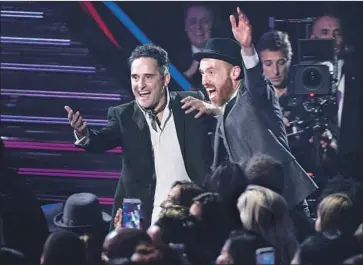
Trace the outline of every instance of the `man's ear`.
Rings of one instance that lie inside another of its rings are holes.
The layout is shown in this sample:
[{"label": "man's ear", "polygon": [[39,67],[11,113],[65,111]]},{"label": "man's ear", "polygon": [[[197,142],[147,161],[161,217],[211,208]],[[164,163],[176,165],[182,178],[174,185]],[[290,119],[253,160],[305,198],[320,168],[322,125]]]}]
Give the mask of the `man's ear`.
[{"label": "man's ear", "polygon": [[231,79],[236,80],[240,77],[241,73],[242,70],[240,66],[233,66],[233,67],[231,71],[231,76],[230,74]]},{"label": "man's ear", "polygon": [[164,86],[168,86],[169,82],[170,84],[171,76],[169,72],[168,71],[164,76]]}]

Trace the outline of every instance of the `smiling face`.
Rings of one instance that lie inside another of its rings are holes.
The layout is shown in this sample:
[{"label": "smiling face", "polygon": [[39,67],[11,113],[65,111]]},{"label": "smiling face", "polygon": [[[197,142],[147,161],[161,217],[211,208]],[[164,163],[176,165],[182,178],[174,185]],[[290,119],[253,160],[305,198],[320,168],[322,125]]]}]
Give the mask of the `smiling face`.
[{"label": "smiling face", "polygon": [[232,66],[232,64],[226,62],[221,60],[209,58],[203,58],[200,63],[200,70],[202,77],[202,83],[208,93],[210,99],[213,104],[219,106],[223,106],[232,96],[236,88],[236,84],[233,82],[238,78],[241,69],[237,66]]},{"label": "smiling face", "polygon": [[288,70],[290,65],[290,61],[286,57],[281,50],[277,51],[265,50],[260,53],[260,54],[263,65],[263,73],[271,82],[277,89],[281,89],[286,87],[286,83],[288,75]]},{"label": "smiling face", "polygon": [[163,105],[165,98],[166,88],[170,81],[170,76],[169,72],[164,75],[161,74],[160,69],[155,59],[146,57],[142,57],[134,60],[131,65],[131,82],[132,90],[136,100],[139,105],[146,109],[156,109]]},{"label": "smiling face", "polygon": [[204,6],[193,6],[188,9],[185,21],[185,30],[192,45],[198,48],[202,48],[206,45],[207,40],[211,38],[212,23],[213,23],[212,19],[212,14],[210,10]]}]

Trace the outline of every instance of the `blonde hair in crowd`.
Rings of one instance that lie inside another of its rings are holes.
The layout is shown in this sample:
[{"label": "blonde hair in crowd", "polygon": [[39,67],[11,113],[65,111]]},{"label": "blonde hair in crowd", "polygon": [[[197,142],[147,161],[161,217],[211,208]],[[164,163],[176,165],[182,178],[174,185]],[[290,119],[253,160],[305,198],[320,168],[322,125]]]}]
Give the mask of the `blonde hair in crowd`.
[{"label": "blonde hair in crowd", "polygon": [[354,212],[354,206],[352,201],[348,195],[341,193],[336,193],[328,196],[323,199],[320,203],[317,210],[318,219],[317,221],[320,231],[325,232],[323,231],[339,232],[344,234],[348,234],[352,235],[359,225],[359,221],[355,219]]},{"label": "blonde hair in crowd", "polygon": [[280,259],[283,264],[289,264],[294,255],[294,254],[298,247],[298,243],[295,236],[293,224],[289,215],[287,203],[282,196],[271,190],[263,187],[262,186],[250,185],[243,194],[239,197],[237,205],[242,223],[245,229],[253,231],[263,237],[275,250]]}]

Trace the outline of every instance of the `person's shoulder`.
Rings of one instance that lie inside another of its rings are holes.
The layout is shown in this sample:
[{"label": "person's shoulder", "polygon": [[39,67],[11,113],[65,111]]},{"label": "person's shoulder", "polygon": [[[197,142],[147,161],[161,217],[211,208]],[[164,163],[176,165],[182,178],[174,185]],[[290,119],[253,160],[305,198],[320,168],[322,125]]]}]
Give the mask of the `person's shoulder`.
[{"label": "person's shoulder", "polygon": [[132,101],[115,106],[113,106],[109,108],[109,112],[113,112],[119,114],[124,112],[130,109],[133,109],[134,107],[135,102],[134,100]]},{"label": "person's shoulder", "polygon": [[184,98],[188,97],[189,96],[202,100],[204,100],[205,99],[204,94],[200,91],[171,91],[170,94],[171,98],[174,99],[177,97]]}]

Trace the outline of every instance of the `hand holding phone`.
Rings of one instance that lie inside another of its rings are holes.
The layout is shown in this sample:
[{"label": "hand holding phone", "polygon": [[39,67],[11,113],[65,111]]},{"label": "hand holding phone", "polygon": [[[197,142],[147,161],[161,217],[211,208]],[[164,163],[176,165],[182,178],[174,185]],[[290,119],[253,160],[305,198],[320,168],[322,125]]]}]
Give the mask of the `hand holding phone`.
[{"label": "hand holding phone", "polygon": [[135,199],[125,198],[123,202],[122,215],[122,227],[131,228],[141,229],[141,219],[142,221],[141,212],[141,204],[142,204],[140,199]]},{"label": "hand holding phone", "polygon": [[114,223],[114,227],[115,229],[121,227],[122,227],[122,210],[123,209],[119,208],[116,213],[113,221]]}]

